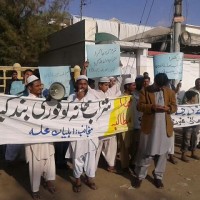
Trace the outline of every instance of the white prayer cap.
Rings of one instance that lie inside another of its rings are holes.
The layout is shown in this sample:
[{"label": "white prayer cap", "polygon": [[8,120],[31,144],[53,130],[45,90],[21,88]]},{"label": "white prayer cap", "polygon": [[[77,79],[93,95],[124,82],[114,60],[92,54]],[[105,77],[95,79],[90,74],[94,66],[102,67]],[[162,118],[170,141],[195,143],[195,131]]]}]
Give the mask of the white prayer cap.
[{"label": "white prayer cap", "polygon": [[111,80],[107,77],[101,77],[99,80],[100,83],[109,83],[110,81]]},{"label": "white prayer cap", "polygon": [[115,79],[115,77],[111,77],[113,76],[109,77],[110,80]]},{"label": "white prayer cap", "polygon": [[32,75],[28,77],[27,80],[27,85],[37,80],[39,80],[39,78],[37,76],[33,75]]},{"label": "white prayer cap", "polygon": [[135,81],[131,78],[126,78],[124,81],[124,85],[134,83]]},{"label": "white prayer cap", "polygon": [[84,75],[81,75],[77,77],[76,82],[79,80],[84,80],[88,81],[88,77]]}]

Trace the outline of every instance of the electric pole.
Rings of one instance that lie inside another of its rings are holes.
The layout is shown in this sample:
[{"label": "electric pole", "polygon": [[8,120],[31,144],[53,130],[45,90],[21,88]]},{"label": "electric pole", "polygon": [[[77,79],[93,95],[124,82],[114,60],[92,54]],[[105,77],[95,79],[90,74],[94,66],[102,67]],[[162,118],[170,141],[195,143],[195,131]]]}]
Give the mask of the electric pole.
[{"label": "electric pole", "polygon": [[[175,52],[180,52],[180,41],[181,29],[181,25],[184,20],[184,17],[182,15],[182,0],[174,0],[174,5],[175,9],[173,23],[174,21],[173,26],[173,46],[172,51]],[[175,79],[171,80],[171,82],[175,87],[178,84],[178,80],[173,80]]]},{"label": "electric pole", "polygon": [[181,25],[184,20],[183,16],[182,15],[182,0],[175,0],[174,4],[175,8],[174,17],[174,23],[173,40],[173,52],[180,52],[180,39],[181,29]]}]

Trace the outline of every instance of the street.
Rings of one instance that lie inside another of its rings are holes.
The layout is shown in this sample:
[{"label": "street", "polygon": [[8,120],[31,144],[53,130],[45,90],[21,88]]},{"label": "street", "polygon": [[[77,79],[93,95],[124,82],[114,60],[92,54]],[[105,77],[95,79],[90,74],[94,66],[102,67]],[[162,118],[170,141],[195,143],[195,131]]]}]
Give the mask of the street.
[{"label": "street", "polygon": [[[131,185],[134,177],[127,174],[115,174],[106,172],[104,160],[97,171],[95,182],[99,188],[95,191],[92,190],[82,182],[82,189],[81,193],[73,193],[72,188],[73,178],[71,169],[65,170],[57,170],[56,186],[57,192],[53,195],[51,194],[41,186],[40,190],[41,194],[41,199],[48,200],[54,199],[55,200],[70,200],[74,199],[81,200],[130,200],[136,199],[141,200],[195,200],[199,199],[200,193],[200,177],[199,173],[200,167],[200,161],[197,161],[190,158],[190,163],[185,163],[180,160],[180,133],[176,133],[176,143],[175,156],[179,164],[175,165],[168,162],[165,174],[163,181],[164,185],[164,189],[158,189],[152,184],[153,178],[152,179],[153,162],[149,169],[147,178],[142,183],[141,188],[135,190]],[[0,166],[0,200],[31,200],[28,170],[28,166],[23,162],[17,164],[13,167],[5,166],[5,162],[1,159]],[[198,148],[197,153],[200,157],[200,151]]]}]

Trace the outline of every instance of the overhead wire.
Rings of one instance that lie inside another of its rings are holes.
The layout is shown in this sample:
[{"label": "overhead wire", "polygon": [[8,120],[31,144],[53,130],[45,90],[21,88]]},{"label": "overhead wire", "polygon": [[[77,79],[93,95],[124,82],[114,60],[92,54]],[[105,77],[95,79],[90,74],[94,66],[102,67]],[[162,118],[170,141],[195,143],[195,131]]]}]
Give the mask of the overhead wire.
[{"label": "overhead wire", "polygon": [[[139,24],[137,28],[136,35],[139,33],[140,26],[142,22],[143,18],[147,5],[148,0],[146,0],[145,4],[143,8],[142,14],[140,18]],[[129,56],[126,67],[125,73],[126,73],[127,67],[129,63],[130,59],[130,56]],[[133,47],[135,45],[135,41],[134,40]],[[134,58],[134,60],[135,60],[135,59]]]},{"label": "overhead wire", "polygon": [[[173,34],[175,33],[172,33],[173,27],[174,18],[174,14],[175,8],[174,7],[174,3],[172,3],[169,15],[169,19],[171,19],[170,28],[170,33],[171,33]],[[162,42],[167,42],[167,36],[165,40],[165,41]],[[171,11],[171,10],[173,10],[172,14]],[[171,37],[171,36],[170,35],[170,37]],[[171,38],[170,39],[171,41]],[[171,44],[170,45],[171,47]],[[170,50],[171,52],[171,49]]]},{"label": "overhead wire", "polygon": [[156,0],[153,0],[151,4],[151,6],[146,20],[145,25],[143,29],[143,31],[141,37],[142,38],[145,31],[145,29],[146,27],[151,13],[153,5],[154,5],[154,1]]},{"label": "overhead wire", "polygon": [[[152,0],[150,8],[147,16],[143,30],[141,37],[141,39],[145,31],[145,29],[147,25],[150,15],[152,11],[152,10],[155,0]],[[141,40],[139,40],[139,43],[137,49],[138,50],[140,46],[141,42]],[[133,64],[132,62],[132,66],[130,67],[133,67],[135,63],[136,58],[135,57]]]},{"label": "overhead wire", "polygon": [[[174,4],[173,2],[172,4],[169,15],[169,20],[171,20],[170,24],[169,28],[170,26],[170,32],[172,32],[173,26],[173,13],[175,12],[172,11],[174,7],[173,3]],[[158,41],[156,42],[165,42],[165,44],[168,40],[168,37],[165,37],[165,39],[161,39]],[[145,39],[143,37],[143,33],[140,39]],[[151,36],[153,37],[147,37],[149,38],[153,38],[156,36]]]}]

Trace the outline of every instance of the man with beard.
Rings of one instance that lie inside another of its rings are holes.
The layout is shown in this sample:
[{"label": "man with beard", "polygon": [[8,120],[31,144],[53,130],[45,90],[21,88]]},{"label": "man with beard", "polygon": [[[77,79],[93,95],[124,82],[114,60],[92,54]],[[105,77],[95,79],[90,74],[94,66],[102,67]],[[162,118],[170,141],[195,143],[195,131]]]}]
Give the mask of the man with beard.
[{"label": "man with beard", "polygon": [[[26,144],[25,147],[26,160],[29,165],[29,171],[30,181],[32,192],[33,199],[36,200],[40,199],[39,189],[41,180],[41,175],[43,178],[43,185],[47,190],[48,188],[49,192],[54,193],[55,191],[55,187],[52,181],[56,180],[55,179],[55,166],[54,151],[54,147],[53,143],[41,143],[39,144]],[[40,98],[42,90],[41,83],[40,79],[34,75],[32,75],[27,78],[27,87],[29,91],[29,93],[28,97],[33,98]]]},{"label": "man with beard", "polygon": [[138,105],[138,110],[143,112],[141,127],[140,141],[139,146],[137,158],[135,164],[135,172],[137,177],[135,181],[134,186],[136,188],[140,187],[142,181],[146,176],[148,167],[153,159],[155,163],[155,168],[153,172],[154,183],[157,188],[163,188],[164,186],[162,180],[165,170],[169,148],[170,147],[173,133],[173,125],[170,114],[176,112],[177,108],[175,94],[172,90],[167,87],[168,81],[169,81],[167,75],[164,73],[160,73],[155,76],[153,85],[143,88],[140,94]]},{"label": "man with beard", "polygon": [[[73,191],[77,193],[82,191],[81,190],[81,178],[80,178],[83,172],[85,172],[86,178],[86,183],[91,189],[96,190],[97,188],[95,183],[94,182],[96,168],[95,167],[95,160],[96,152],[99,142],[98,138],[93,138],[91,139],[79,140],[71,142],[70,143],[69,147],[66,154],[66,158],[72,158],[73,164],[73,173],[76,180],[74,185],[73,186]],[[68,102],[86,102],[91,101],[96,99],[88,90],[88,79],[85,75],[81,75],[77,78],[76,83],[76,92],[68,97]]]},{"label": "man with beard", "polygon": [[[116,173],[117,172],[115,168],[115,163],[117,151],[117,140],[116,135],[111,135],[113,136],[101,137],[99,139],[99,146],[97,151],[96,160],[96,169],[98,166],[98,164],[101,153],[101,151],[103,155],[108,165],[108,166],[107,170],[112,173]],[[121,87],[122,78],[120,76],[113,86],[111,88],[110,85],[110,79],[107,77],[101,77],[99,80],[98,86],[98,90],[91,89],[89,86],[89,92],[94,95],[97,99],[114,98],[115,98],[121,95],[120,87]],[[87,69],[89,66],[89,62],[86,61],[83,66],[82,74],[86,75]]]}]

